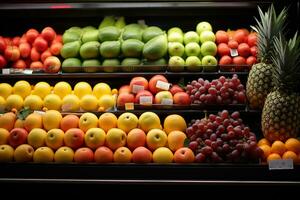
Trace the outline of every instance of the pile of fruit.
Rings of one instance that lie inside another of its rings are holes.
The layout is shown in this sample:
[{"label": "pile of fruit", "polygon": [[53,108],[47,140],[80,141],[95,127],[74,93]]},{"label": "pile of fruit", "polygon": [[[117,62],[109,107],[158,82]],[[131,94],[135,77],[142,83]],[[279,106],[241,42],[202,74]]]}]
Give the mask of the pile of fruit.
[{"label": "pile of fruit", "polygon": [[[241,29],[233,30],[227,31],[220,30],[216,32],[216,42],[218,45],[217,52],[219,57],[219,61],[220,69],[226,71],[239,71],[250,70],[252,65],[256,63],[257,51],[257,36],[256,32],[249,33],[248,29]],[[229,65],[234,65],[232,66]]]},{"label": "pile of fruit", "polygon": [[300,163],[300,141],[296,138],[290,138],[283,142],[281,140],[277,140],[272,143],[265,138],[263,138],[259,140],[258,145],[263,151],[264,153],[262,161],[264,162],[272,160],[285,159],[292,159],[294,163],[295,164],[296,164]]},{"label": "pile of fruit", "polygon": [[71,112],[86,111],[104,111],[114,109],[116,100],[117,89],[112,90],[108,84],[104,83],[98,83],[92,88],[90,84],[86,82],[80,82],[76,83],[73,89],[69,83],[63,81],[56,83],[53,87],[44,81],[31,86],[27,81],[22,80],[17,82],[12,86],[6,83],[0,83],[0,111],[10,111],[13,109],[20,110],[24,108],[27,108],[31,110],[54,110]]},{"label": "pile of fruit", "polygon": [[204,105],[217,105],[242,104],[246,104],[246,98],[245,91],[244,87],[238,78],[238,77],[235,73],[230,80],[228,77],[227,79],[223,76],[219,77],[219,79],[215,79],[210,82],[201,78],[194,80],[187,84],[186,89],[187,94],[190,95],[191,102],[195,104]]},{"label": "pile of fruit", "polygon": [[113,113],[104,113],[98,118],[94,113],[85,113],[78,117],[75,115],[67,115],[63,117],[60,112],[53,110],[48,110],[43,114],[37,113],[33,113],[27,116],[25,120],[16,119],[16,115],[10,112],[0,116],[0,162],[31,162],[46,163],[51,162],[68,163],[72,162],[83,163],[89,163],[93,162],[102,163],[108,163],[112,162],[123,163],[135,162],[136,163],[148,163],[152,162],[161,163],[189,163],[194,162],[195,157],[193,152],[188,148],[184,147],[186,124],[185,120],[181,116],[174,114],[166,117],[162,125],[159,117],[154,112],[145,112],[138,117],[131,113],[124,113],[117,118]]},{"label": "pile of fruit", "polygon": [[[108,16],[103,19],[98,28],[88,26],[83,28],[77,27],[72,27],[65,31],[63,38],[64,46],[62,47],[61,54],[65,59],[62,64],[62,70],[65,72],[78,72],[82,70],[86,72],[98,72],[96,71],[112,72],[121,70],[126,71],[133,71],[136,69],[131,66],[138,66],[144,63],[147,64],[166,65],[166,62],[163,57],[167,54],[167,38],[165,33],[158,26],[150,26],[148,27],[144,24],[139,24],[135,23],[126,25],[124,17],[119,17],[116,21],[114,16]],[[117,68],[120,66],[124,66],[121,68]]]},{"label": "pile of fruit", "polygon": [[20,37],[8,38],[9,37],[4,38],[0,36],[0,68],[3,68],[7,66],[18,69],[24,69],[28,68],[34,70],[43,70],[50,73],[55,73],[59,71],[61,66],[61,63],[59,59],[60,51],[62,47],[62,40],[61,35],[57,35],[53,28],[49,27],[45,27],[40,33],[35,29],[30,29]]},{"label": "pile of fruit", "polygon": [[169,60],[168,67],[170,71],[183,71],[185,68],[190,71],[217,71],[217,59],[214,57],[217,53],[217,47],[215,43],[216,36],[212,31],[212,25],[204,21],[197,24],[196,31],[189,31],[185,33],[178,27],[174,27],[168,30],[168,46]]},{"label": "pile of fruit", "polygon": [[230,115],[226,109],[216,115],[212,114],[207,118],[192,120],[188,127],[186,131],[188,137],[190,141],[189,144],[189,148],[192,149],[195,154],[195,161],[200,163],[205,162],[249,162],[254,161],[258,162],[262,156],[263,152],[258,146],[256,140],[256,135],[250,131],[250,128],[244,125],[243,121],[240,117],[239,112],[234,112]]},{"label": "pile of fruit", "polygon": [[142,105],[146,105],[148,106],[153,104],[160,105],[190,105],[190,97],[182,88],[175,84],[173,85],[170,84],[165,76],[161,75],[154,75],[149,81],[143,77],[136,77],[132,78],[129,85],[125,85],[121,86],[119,90],[119,94],[117,100],[117,105],[121,108],[127,103],[132,103]]}]

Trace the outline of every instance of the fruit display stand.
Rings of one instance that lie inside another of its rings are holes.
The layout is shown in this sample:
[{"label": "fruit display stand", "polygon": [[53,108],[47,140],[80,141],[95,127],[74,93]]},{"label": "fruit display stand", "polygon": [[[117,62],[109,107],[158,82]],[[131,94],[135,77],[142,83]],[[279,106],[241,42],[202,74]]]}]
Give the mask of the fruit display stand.
[{"label": "fruit display stand", "polygon": [[[29,183],[37,186],[42,183],[58,187],[62,183],[74,187],[80,184],[109,186],[107,185],[124,185],[129,184],[136,187],[148,186],[155,187],[162,185],[175,188],[186,187],[192,187],[196,188],[214,186],[241,188],[252,187],[291,187],[300,185],[300,165],[294,165],[292,169],[270,170],[268,165],[259,163],[227,163],[157,164],[153,163],[145,164],[136,164],[132,163],[124,164],[98,164],[94,163],[86,164],[62,164],[52,163],[48,164],[26,163],[0,163],[0,183],[9,186],[20,185]],[[91,2],[71,1],[67,0],[63,3],[43,2],[33,2],[13,1],[9,3],[0,4],[0,16],[4,19],[0,23],[3,30],[7,35],[13,35],[31,27],[41,27],[50,24],[61,32],[72,25],[83,26],[92,22],[98,23],[98,19],[110,14],[123,15],[131,19],[142,19],[151,24],[155,24],[166,29],[180,24],[185,29],[195,26],[195,22],[202,18],[212,22],[216,30],[226,27],[236,28],[254,23],[253,15],[257,14],[257,6],[267,7],[273,1],[210,1],[170,2],[166,1],[156,2],[107,2],[97,1]],[[54,73],[24,72],[20,73],[0,74],[0,80],[10,83],[14,83],[19,80],[26,80],[33,84],[43,80],[53,84],[59,81],[66,81],[73,83],[86,80],[91,84],[104,81],[112,85],[120,86],[129,82],[131,78],[138,76],[151,77],[158,74],[163,75],[174,82],[184,78],[185,82],[200,78],[211,80],[223,76],[230,77],[236,73],[245,86],[248,75],[248,71],[236,72],[227,71],[209,72],[172,72],[165,70],[156,72],[116,72],[106,73],[102,72],[92,73]],[[180,114],[187,120],[202,118],[207,113],[215,113],[227,108],[230,112],[239,111],[242,117],[255,133],[260,134],[260,111],[250,109],[245,105],[213,106],[202,107],[195,105],[181,107],[171,106],[152,106],[150,110],[156,113],[163,118],[170,114]],[[129,111],[138,115],[149,110],[150,107],[136,107],[136,110]],[[112,111],[118,116],[125,112],[122,108]],[[23,13],[22,19],[15,13]],[[12,24],[18,22],[18,27]],[[96,112],[98,117],[102,112]],[[260,138],[261,134],[256,136]]]}]

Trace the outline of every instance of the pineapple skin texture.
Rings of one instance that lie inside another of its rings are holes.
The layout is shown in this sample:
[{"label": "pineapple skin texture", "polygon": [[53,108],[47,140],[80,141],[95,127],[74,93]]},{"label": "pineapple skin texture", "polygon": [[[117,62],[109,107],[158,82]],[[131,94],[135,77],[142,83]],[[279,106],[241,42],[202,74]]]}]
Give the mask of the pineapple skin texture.
[{"label": "pineapple skin texture", "polygon": [[291,93],[289,94],[284,91],[280,91],[276,90],[276,91],[270,93],[267,97],[263,108],[262,115],[262,122],[261,120],[262,131],[265,138],[272,142],[276,140],[280,140],[284,142],[289,138],[292,137],[296,138],[300,128],[300,96],[296,93]]},{"label": "pineapple skin texture", "polygon": [[272,65],[263,63],[258,63],[254,65],[253,64],[252,68],[249,73],[248,78],[246,85],[246,95],[249,103],[249,107],[252,109],[257,109],[262,110],[267,96],[271,91],[274,85],[273,81],[272,80]]}]

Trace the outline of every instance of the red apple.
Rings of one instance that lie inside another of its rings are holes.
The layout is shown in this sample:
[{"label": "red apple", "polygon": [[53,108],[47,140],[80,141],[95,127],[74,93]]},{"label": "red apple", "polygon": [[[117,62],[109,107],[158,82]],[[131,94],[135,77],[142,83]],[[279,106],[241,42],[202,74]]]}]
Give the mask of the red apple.
[{"label": "red apple", "polygon": [[220,43],[217,48],[217,51],[219,56],[230,55],[230,49],[226,43]]},{"label": "red apple", "polygon": [[65,145],[74,149],[76,149],[82,146],[84,142],[84,133],[81,129],[77,128],[72,128],[65,132],[64,137],[64,143]]},{"label": "red apple", "polygon": [[7,45],[4,38],[1,36],[0,37],[0,53],[4,53],[4,52],[7,47]]},{"label": "red apple", "polygon": [[174,95],[179,92],[184,92],[184,91],[179,85],[175,84],[173,85],[172,86],[170,90],[169,90],[172,94],[173,95]]},{"label": "red apple", "polygon": [[155,101],[154,99],[155,104],[173,104],[173,97],[171,93],[172,92],[166,91],[162,91],[158,92],[155,96]]},{"label": "red apple", "polygon": [[174,153],[174,161],[177,163],[193,163],[195,159],[195,156],[192,150],[186,147],[183,147],[179,149]]},{"label": "red apple", "polygon": [[52,27],[46,27],[42,30],[41,35],[46,41],[50,43],[51,42],[56,38],[56,33]]},{"label": "red apple", "polygon": [[[154,98],[151,92],[150,92],[146,90],[141,90],[143,91],[140,91],[136,94],[135,99],[135,103],[140,104],[152,104],[154,99]],[[146,100],[145,97],[148,97]]]},{"label": "red apple", "polygon": [[48,46],[48,44],[46,40],[40,36],[39,36],[34,40],[33,47],[35,47],[37,51],[41,53],[47,50]]},{"label": "red apple", "polygon": [[63,43],[57,42],[53,43],[52,43],[50,47],[50,51],[52,55],[60,55],[60,51],[63,45],[61,44]]},{"label": "red apple", "polygon": [[257,35],[254,31],[253,33],[251,33],[248,35],[247,42],[250,47],[256,46],[257,44]]},{"label": "red apple", "polygon": [[174,104],[183,105],[190,105],[191,101],[190,96],[185,92],[179,92],[175,94],[173,98],[174,100]]},{"label": "red apple", "polygon": [[1,55],[0,56],[0,68],[4,68],[7,64],[7,62],[5,58]]},{"label": "red apple", "polygon": [[12,64],[12,67],[16,69],[25,69],[27,66],[24,60],[20,59],[18,60]]},{"label": "red apple", "polygon": [[151,163],[152,161],[152,152],[148,149],[145,147],[139,147],[135,149],[132,153],[132,161],[135,163]]},{"label": "red apple", "polygon": [[9,144],[13,147],[15,148],[20,145],[23,144],[25,144],[27,140],[28,132],[23,128],[15,128],[11,130],[10,133],[8,140]]},{"label": "red apple", "polygon": [[74,161],[78,163],[89,163],[94,161],[94,154],[92,150],[90,148],[86,147],[84,147],[77,149],[75,152],[74,157]]},{"label": "red apple", "polygon": [[249,56],[250,54],[250,48],[248,44],[246,43],[243,43],[239,44],[239,45],[237,50],[239,55],[245,58]]},{"label": "red apple", "polygon": [[41,54],[41,61],[44,62],[46,58],[51,57],[49,56],[53,56],[52,55],[49,49],[45,51]]},{"label": "red apple", "polygon": [[36,29],[29,29],[26,33],[26,40],[31,44],[34,42],[37,37],[38,37],[39,33]]},{"label": "red apple", "polygon": [[168,80],[162,75],[156,75],[152,77],[149,81],[149,90],[150,90],[152,94],[156,94],[158,92],[163,90],[164,89],[157,88],[157,82],[160,81],[167,83],[168,83]]},{"label": "red apple", "polygon": [[133,93],[137,93],[142,90],[147,90],[148,88],[148,83],[147,79],[146,79],[143,77],[135,77],[131,79],[130,84],[130,91]]},{"label": "red apple", "polygon": [[44,66],[42,62],[38,61],[35,61],[30,63],[30,67],[29,68],[33,70],[39,70],[44,69]]},{"label": "red apple", "polygon": [[118,95],[117,101],[117,105],[120,106],[124,106],[126,102],[127,103],[134,103],[135,99],[133,94],[127,93],[122,93]]},{"label": "red apple", "polygon": [[124,93],[130,93],[130,86],[128,85],[125,85],[121,86],[119,90],[119,94]]},{"label": "red apple", "polygon": [[57,34],[53,41],[53,43],[59,42],[57,43],[63,43],[62,36],[63,35]]},{"label": "red apple", "polygon": [[19,46],[20,54],[22,58],[26,58],[30,56],[31,51],[31,47],[29,43],[25,42],[27,43],[23,42],[25,43],[21,43]]},{"label": "red apple", "polygon": [[251,55],[256,57],[257,55],[257,51],[258,51],[256,46],[252,46],[250,49]]},{"label": "red apple", "polygon": [[30,57],[32,61],[39,61],[40,60],[40,56],[41,56],[39,52],[37,51],[35,47],[31,48],[31,50]]},{"label": "red apple", "polygon": [[15,36],[17,37],[14,37],[12,41],[14,47],[15,46],[19,46],[20,42],[20,38],[21,39],[19,36]]},{"label": "red apple", "polygon": [[10,61],[17,61],[20,57],[20,52],[18,47],[16,46],[8,46],[6,49],[4,54],[6,59]]},{"label": "red apple", "polygon": [[51,57],[47,57],[44,62],[44,67],[46,72],[51,73],[55,73],[59,72],[61,65],[61,63],[59,59],[55,56],[49,56]]}]

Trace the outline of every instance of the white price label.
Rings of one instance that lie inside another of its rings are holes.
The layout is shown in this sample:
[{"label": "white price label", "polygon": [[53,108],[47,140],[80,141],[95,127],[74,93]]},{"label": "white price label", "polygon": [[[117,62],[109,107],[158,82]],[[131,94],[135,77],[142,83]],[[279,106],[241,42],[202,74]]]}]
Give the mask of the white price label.
[{"label": "white price label", "polygon": [[234,57],[238,56],[238,52],[237,49],[230,49],[230,53],[232,57]]},{"label": "white price label", "polygon": [[125,103],[125,110],[134,110],[134,103]]},{"label": "white price label", "polygon": [[32,74],[33,72],[33,70],[31,70],[27,69],[23,71],[23,74]]},{"label": "white price label", "polygon": [[43,111],[35,111],[33,112],[40,115],[44,115],[46,113]]},{"label": "white price label", "polygon": [[279,159],[277,160],[272,160],[268,161],[269,169],[270,170],[281,170],[292,169],[294,168],[293,164],[293,160],[291,159]]},{"label": "white price label", "polygon": [[162,105],[173,105],[173,99],[165,98],[163,98],[161,102]]},{"label": "white price label", "polygon": [[139,103],[142,105],[152,105],[153,99],[153,97],[151,96],[140,96]]},{"label": "white price label", "polygon": [[9,68],[6,68],[2,69],[2,74],[10,74],[10,69]]},{"label": "white price label", "polygon": [[157,80],[156,87],[157,88],[164,90],[169,90],[170,87],[170,83],[167,83],[159,80],[158,82]]},{"label": "white price label", "polygon": [[132,92],[134,93],[138,93],[140,91],[144,90],[144,86],[138,85],[133,85],[132,88]]},{"label": "white price label", "polygon": [[70,111],[72,107],[72,105],[70,104],[65,104],[63,105],[62,106],[62,111]]}]

